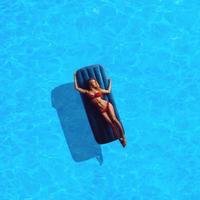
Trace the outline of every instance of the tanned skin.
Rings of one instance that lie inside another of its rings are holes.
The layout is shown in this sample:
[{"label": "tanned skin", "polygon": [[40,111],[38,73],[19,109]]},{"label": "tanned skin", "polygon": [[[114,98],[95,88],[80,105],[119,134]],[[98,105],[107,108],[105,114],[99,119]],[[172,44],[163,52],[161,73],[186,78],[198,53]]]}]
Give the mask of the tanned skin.
[{"label": "tanned skin", "polygon": [[[127,146],[126,145],[126,141],[123,129],[121,124],[117,118],[112,104],[109,102],[105,100],[100,96],[91,100],[92,103],[96,106],[101,109],[105,109],[107,106],[108,103],[108,110],[107,108],[105,112],[99,112],[102,116],[109,124],[113,130],[116,136],[119,140],[123,147]],[[89,89],[84,89],[78,86],[76,76],[76,74],[74,74],[74,85],[77,91],[78,91],[81,93],[88,95],[93,95],[97,93],[97,92],[101,92],[103,94],[109,94],[111,91],[111,81],[109,78],[109,85],[108,89],[104,89],[100,88],[99,83],[94,79],[90,79],[88,82]]]}]

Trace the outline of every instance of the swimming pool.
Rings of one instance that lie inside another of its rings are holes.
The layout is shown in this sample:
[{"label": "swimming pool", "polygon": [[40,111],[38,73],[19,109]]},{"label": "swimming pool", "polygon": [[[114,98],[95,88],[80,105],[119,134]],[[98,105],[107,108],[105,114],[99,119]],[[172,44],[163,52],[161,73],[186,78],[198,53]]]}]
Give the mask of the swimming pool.
[{"label": "swimming pool", "polygon": [[[200,139],[199,132],[200,110],[199,103],[200,95],[199,40],[200,26],[199,1],[173,0],[109,1],[111,0],[93,1],[84,0],[80,2],[72,0],[67,1],[61,0],[21,1],[1,0],[0,5],[1,18],[0,23],[0,40],[1,44],[0,53],[1,72],[0,143],[0,200],[63,200],[67,199],[104,200],[110,199],[123,200],[198,200],[200,196]],[[96,144],[91,132],[78,94],[73,91],[73,74],[78,68],[97,63],[102,64],[105,68],[107,75],[112,78],[113,86],[112,90],[122,122],[126,132],[127,146],[124,150],[118,141],[101,146]]]}]

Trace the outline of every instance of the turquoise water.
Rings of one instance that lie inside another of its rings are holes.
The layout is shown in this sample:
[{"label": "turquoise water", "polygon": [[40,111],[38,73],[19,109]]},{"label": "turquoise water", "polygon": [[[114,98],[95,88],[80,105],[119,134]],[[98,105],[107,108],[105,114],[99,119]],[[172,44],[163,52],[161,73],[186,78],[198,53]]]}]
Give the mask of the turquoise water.
[{"label": "turquoise water", "polygon": [[[77,1],[51,0],[31,1],[15,0],[0,0],[0,89],[1,93],[0,100],[0,200],[63,200],[67,199],[102,200],[114,199],[119,200],[196,200],[200,199],[200,108],[199,104],[200,96],[200,53],[199,49],[200,41],[200,4],[198,0],[127,0]],[[118,141],[100,146],[94,141],[78,94],[73,89],[73,74],[78,68],[97,63],[102,64],[105,68],[107,75],[112,78],[113,85],[112,90],[122,122],[126,132],[127,146],[124,150]]]}]

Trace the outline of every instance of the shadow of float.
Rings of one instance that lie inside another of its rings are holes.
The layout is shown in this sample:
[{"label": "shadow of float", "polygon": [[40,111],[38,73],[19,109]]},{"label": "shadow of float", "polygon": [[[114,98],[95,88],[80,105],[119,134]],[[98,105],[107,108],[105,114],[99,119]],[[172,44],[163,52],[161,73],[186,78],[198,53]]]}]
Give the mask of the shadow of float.
[{"label": "shadow of float", "polygon": [[87,160],[92,158],[96,158],[101,166],[103,162],[103,157],[101,147],[95,140],[88,121],[79,93],[74,89],[74,83],[67,83],[69,84],[64,84],[57,87],[51,91],[51,98],[52,106],[56,109],[66,141],[68,145],[71,154],[74,161],[79,162]]}]

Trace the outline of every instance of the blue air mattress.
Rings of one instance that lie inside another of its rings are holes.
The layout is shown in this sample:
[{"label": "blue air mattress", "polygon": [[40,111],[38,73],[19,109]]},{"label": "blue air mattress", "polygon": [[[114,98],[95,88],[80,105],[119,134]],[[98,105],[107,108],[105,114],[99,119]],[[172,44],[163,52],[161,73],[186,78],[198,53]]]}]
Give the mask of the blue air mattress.
[{"label": "blue air mattress", "polygon": [[[99,144],[103,144],[111,142],[117,139],[109,124],[108,124],[98,111],[91,103],[87,96],[84,96],[86,95],[80,93],[85,109],[91,128],[93,133],[96,140]],[[106,89],[108,88],[109,82],[106,76],[104,69],[101,65],[92,65],[80,69],[76,71],[77,82],[79,86],[79,87],[83,88],[88,89],[87,82],[88,78],[95,78],[98,82],[99,83],[101,88]],[[103,98],[108,101],[112,104],[115,110],[116,116],[120,122],[120,118],[111,92],[110,94],[104,95]]]}]

